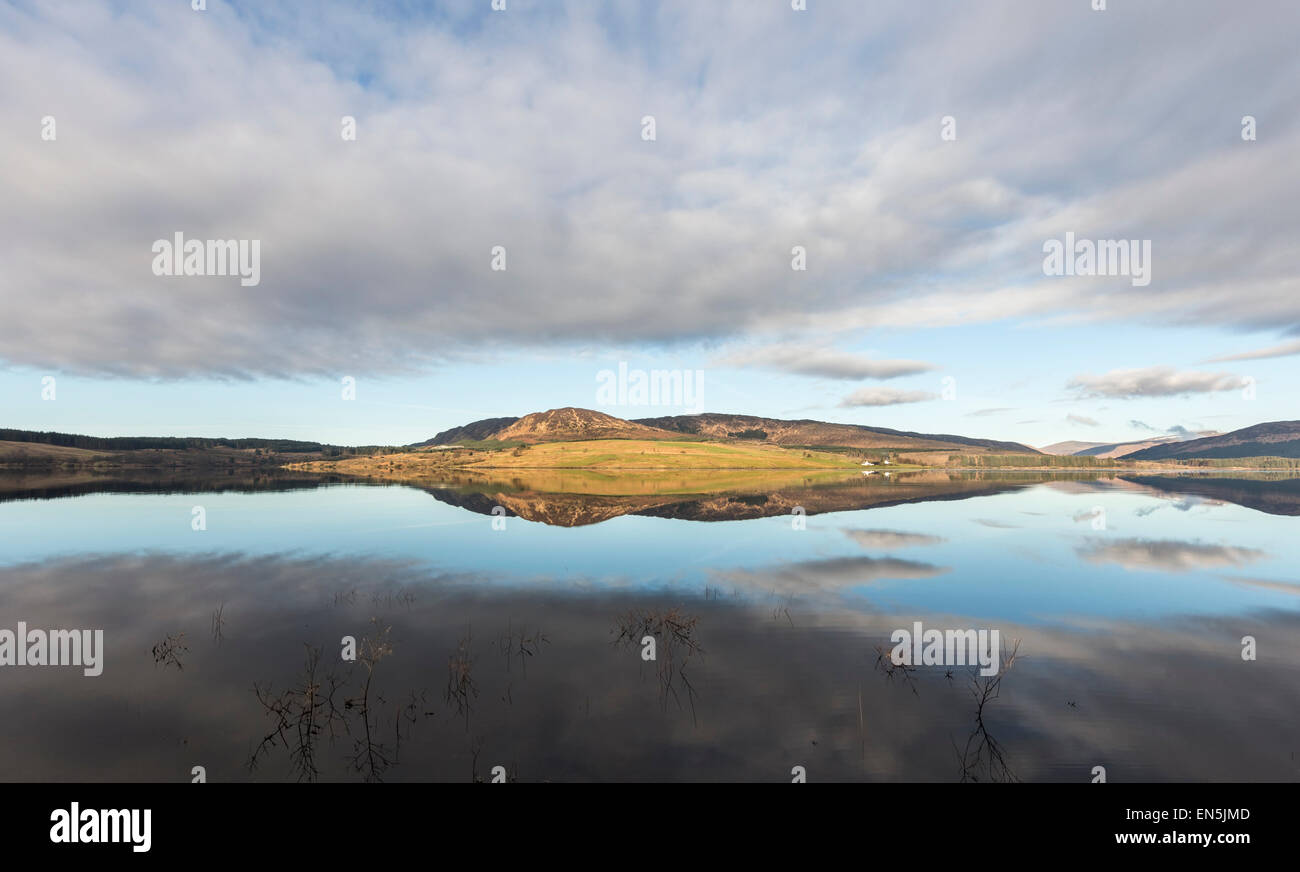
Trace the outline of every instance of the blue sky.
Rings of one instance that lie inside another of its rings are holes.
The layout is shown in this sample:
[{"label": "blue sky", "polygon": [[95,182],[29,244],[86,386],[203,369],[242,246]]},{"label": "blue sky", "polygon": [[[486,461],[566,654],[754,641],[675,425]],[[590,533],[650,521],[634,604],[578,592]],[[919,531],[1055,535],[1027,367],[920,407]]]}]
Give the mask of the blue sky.
[{"label": "blue sky", "polygon": [[[714,364],[720,355],[706,348],[597,350],[585,349],[565,354],[505,353],[490,360],[446,365],[419,376],[357,377],[355,401],[342,400],[342,378],[149,381],[56,375],[55,401],[42,400],[41,372],[10,370],[0,376],[0,389],[7,398],[4,426],[103,435],[267,436],[352,444],[410,444],[467,421],[570,405],[596,409],[622,417],[649,417],[706,410],[789,418],[806,418],[1021,441],[1040,446],[1063,440],[1124,441],[1163,435],[1172,428],[1226,431],[1264,421],[1294,418],[1293,361],[1283,358],[1253,361],[1238,370],[1256,381],[1253,401],[1240,390],[1136,399],[1084,397],[1066,385],[1073,376],[1089,370],[1082,361],[1108,359],[1139,343],[1147,347],[1148,359],[1129,356],[1138,365],[1159,360],[1195,368],[1207,350],[1230,350],[1232,339],[1211,330],[1154,332],[1135,327],[1019,327],[997,324],[901,332],[890,349],[935,361],[939,370],[889,381],[900,389],[933,392],[935,400],[878,407],[846,408],[839,404],[846,381]],[[703,373],[699,405],[606,405],[598,402],[598,372],[617,369],[621,361],[632,369],[677,369]],[[946,377],[954,379],[955,399],[943,400]]]},{"label": "blue sky", "polygon": [[[407,444],[469,420],[575,405],[635,418],[700,410],[811,418],[1047,444],[1068,439],[1105,442],[1295,418],[1300,307],[1293,243],[1300,228],[1300,62],[1293,48],[1300,12],[1289,2],[1185,3],[989,2],[934,13],[913,3],[814,2],[802,13],[780,2],[544,3],[465,3],[241,4],[0,4],[0,258],[0,426],[112,435],[270,436],[356,444]],[[261,282],[247,287],[235,276],[157,276],[151,245],[178,232],[191,239],[259,240]],[[1151,241],[1151,284],[1120,275],[1047,276],[1042,246],[1070,232],[1083,239]],[[597,373],[618,367],[703,371],[701,408],[598,405]],[[356,378],[356,401],[341,400],[341,378]],[[795,245],[806,251],[806,270],[790,269]],[[492,270],[494,246],[507,251],[507,269]],[[344,115],[356,120],[355,141],[340,135]],[[43,378],[55,378],[55,399],[41,399]]]}]

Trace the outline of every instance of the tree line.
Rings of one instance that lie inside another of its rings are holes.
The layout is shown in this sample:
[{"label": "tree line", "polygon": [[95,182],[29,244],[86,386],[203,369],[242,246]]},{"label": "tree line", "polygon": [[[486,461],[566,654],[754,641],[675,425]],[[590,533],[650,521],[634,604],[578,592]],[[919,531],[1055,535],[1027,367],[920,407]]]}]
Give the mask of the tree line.
[{"label": "tree line", "polygon": [[228,448],[241,450],[260,449],[275,453],[320,453],[326,456],[366,455],[390,449],[379,446],[340,446],[310,441],[256,438],[158,437],[125,436],[115,437],[100,437],[54,432],[0,428],[0,441],[45,444],[82,449],[107,451],[150,450],[205,450],[219,448]]}]

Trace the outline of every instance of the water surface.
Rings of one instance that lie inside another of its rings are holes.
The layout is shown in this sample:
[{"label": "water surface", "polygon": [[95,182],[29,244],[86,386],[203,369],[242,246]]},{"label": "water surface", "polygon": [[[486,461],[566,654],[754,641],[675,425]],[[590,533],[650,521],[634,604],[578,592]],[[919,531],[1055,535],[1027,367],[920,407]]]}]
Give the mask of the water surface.
[{"label": "water surface", "polygon": [[[1089,780],[1099,764],[1112,780],[1294,780],[1300,777],[1300,633],[1296,480],[1276,475],[1146,476],[934,472],[714,481],[581,475],[372,484],[278,475],[236,480],[0,481],[0,624],[105,630],[104,675],[89,679],[73,668],[0,668],[6,779],[185,780],[202,764],[211,780],[474,780],[501,766],[518,780],[786,780],[799,764],[816,780]],[[896,628],[997,628],[1012,664],[991,680],[961,666],[900,669],[879,656]],[[342,636],[360,640],[361,660],[340,659]],[[657,638],[657,660],[642,660],[641,638]],[[1258,658],[1242,660],[1242,637],[1255,637]],[[193,530],[194,507],[202,507],[207,529]]]}]

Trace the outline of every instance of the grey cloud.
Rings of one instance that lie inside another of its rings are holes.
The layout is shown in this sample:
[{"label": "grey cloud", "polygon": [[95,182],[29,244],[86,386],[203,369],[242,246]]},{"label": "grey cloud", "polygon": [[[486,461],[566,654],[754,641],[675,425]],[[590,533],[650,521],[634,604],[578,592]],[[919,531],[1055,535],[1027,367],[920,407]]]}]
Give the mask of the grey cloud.
[{"label": "grey cloud", "polygon": [[1209,359],[1209,362],[1226,362],[1264,359],[1296,355],[1300,353],[1300,339],[1252,351],[1214,357]]},{"label": "grey cloud", "polygon": [[1257,549],[1171,540],[1153,540],[1130,538],[1107,543],[1094,541],[1076,550],[1079,556],[1091,563],[1114,563],[1129,571],[1152,570],[1166,572],[1186,572],[1228,566],[1238,566],[1251,563],[1266,556],[1265,552]]},{"label": "grey cloud", "polygon": [[946,541],[941,537],[925,534],[889,530],[870,530],[844,529],[845,535],[864,548],[879,550],[889,550],[900,548],[933,545]]},{"label": "grey cloud", "polygon": [[784,595],[813,595],[837,593],[845,589],[885,579],[917,579],[928,578],[948,572],[948,568],[922,562],[894,558],[843,557],[796,563],[755,570],[728,570],[715,573],[718,577],[744,588]]},{"label": "grey cloud", "polygon": [[[259,4],[257,15],[194,14],[186,4],[79,3],[76,11],[22,2],[0,6],[0,80],[24,84],[0,93],[6,173],[0,178],[0,253],[6,265],[0,304],[0,354],[11,364],[139,377],[296,375],[409,371],[486,344],[526,346],[767,338],[798,331],[955,324],[1033,316],[1219,325],[1272,330],[1300,325],[1300,289],[1291,252],[1300,226],[1300,130],[1291,92],[1275,83],[1300,78],[1292,37],[1300,12],[1292,3],[1250,3],[1225,21],[1216,3],[1161,3],[1123,28],[1054,4],[996,2],[952,10],[939,29],[926,9],[904,3],[871,15],[810,12],[792,31],[788,5],[666,3],[647,16],[634,4],[612,4],[601,18],[560,8],[494,16],[482,3],[397,18],[335,2],[304,12],[291,4]],[[1067,229],[1085,236],[1153,239],[1154,282],[1142,291],[1109,279],[1044,280],[1040,244]],[[191,238],[261,240],[262,284],[243,288],[236,279],[153,277],[150,244],[179,230]],[[1162,67],[1133,89],[1128,60],[1158,52]],[[1236,119],[1249,110],[1261,118],[1260,142],[1236,139]],[[958,143],[939,140],[939,117],[957,116]],[[58,141],[40,141],[39,118],[56,116]],[[342,115],[357,117],[357,141],[339,139]],[[658,119],[657,141],[640,140],[642,115]],[[792,246],[807,248],[807,272],[790,270]],[[489,269],[494,245],[507,248],[507,271]]]},{"label": "grey cloud", "polygon": [[1223,576],[1224,579],[1236,585],[1283,593],[1300,597],[1300,584],[1290,581],[1282,581],[1271,579],[1229,576]]},{"label": "grey cloud", "polygon": [[1069,414],[1065,417],[1068,422],[1082,425],[1090,427],[1095,427],[1099,426],[1099,422],[1089,417],[1073,414]]},{"label": "grey cloud", "polygon": [[[0,695],[10,711],[24,711],[9,724],[5,775],[23,781],[166,781],[197,760],[227,780],[295,780],[288,747],[276,747],[253,773],[247,766],[250,750],[274,724],[254,699],[253,683],[277,691],[302,686],[305,646],[337,644],[338,627],[364,629],[382,602],[395,645],[382,664],[382,692],[397,707],[427,689],[436,712],[405,735],[389,781],[464,781],[472,774],[464,752],[465,724],[442,708],[442,686],[429,667],[443,662],[473,627],[479,699],[472,716],[475,735],[506,736],[522,780],[734,781],[739,775],[790,771],[790,742],[774,742],[773,736],[794,736],[823,761],[818,770],[826,780],[941,781],[959,778],[951,738],[972,728],[973,702],[937,669],[918,672],[919,695],[910,694],[869,669],[872,647],[920,617],[927,626],[984,627],[997,610],[972,615],[856,608],[794,608],[775,633],[772,607],[644,591],[572,593],[546,585],[502,591],[476,577],[431,580],[416,566],[396,573],[386,561],[245,560],[101,555],[1,570],[9,613],[58,626],[110,626],[121,654],[100,677],[61,690],[42,669],[8,673]],[[1300,623],[1293,608],[1252,613],[1250,628],[1269,652],[1245,669],[1235,655],[1243,630],[1240,616],[1166,620],[1024,623],[1003,615],[997,620],[1004,642],[1022,640],[1011,692],[997,719],[1021,781],[1077,780],[1078,760],[1106,760],[1110,769],[1162,781],[1267,781],[1290,775],[1295,736],[1286,729],[1258,729],[1295,720],[1294,664],[1300,661]],[[652,673],[639,675],[637,656],[618,656],[609,643],[617,615],[683,607],[698,620],[706,669],[687,668],[703,706],[696,720],[687,705],[664,708]],[[549,640],[525,679],[495,652],[496,633],[541,628]],[[160,673],[148,650],[171,628],[194,628],[184,673]],[[360,780],[346,742],[319,745],[323,781]],[[231,623],[223,646],[205,641],[212,608],[223,601]],[[876,729],[863,750],[857,700],[865,712],[889,712],[890,729]],[[86,712],[95,712],[95,743],[86,748]],[[160,753],[160,737],[175,737],[176,753]]]},{"label": "grey cloud", "polygon": [[857,390],[844,397],[839,404],[840,407],[873,407],[915,403],[937,399],[938,395],[932,392],[899,390],[883,388],[865,388]]},{"label": "grey cloud", "polygon": [[839,379],[888,379],[927,372],[936,369],[934,365],[923,361],[899,359],[878,359],[859,354],[808,345],[780,344],[734,352],[720,358],[717,363],[721,365],[742,367],[753,366],[773,369],[800,375],[818,376]]},{"label": "grey cloud", "polygon": [[1195,393],[1207,393],[1239,389],[1243,387],[1242,377],[1230,373],[1212,372],[1179,371],[1167,366],[1153,366],[1139,369],[1116,370],[1102,375],[1080,375],[1072,379],[1067,386],[1086,397],[1103,397],[1120,398],[1173,396]]}]

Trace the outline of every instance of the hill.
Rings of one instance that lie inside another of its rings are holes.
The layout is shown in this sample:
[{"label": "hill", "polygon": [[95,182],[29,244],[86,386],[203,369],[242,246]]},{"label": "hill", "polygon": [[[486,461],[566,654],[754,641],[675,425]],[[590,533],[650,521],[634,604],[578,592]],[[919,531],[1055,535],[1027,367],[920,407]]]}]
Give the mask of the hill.
[{"label": "hill", "polygon": [[605,439],[675,440],[681,438],[680,434],[650,427],[591,410],[567,407],[516,417],[505,417],[484,419],[440,432],[433,438],[409,447],[426,447],[455,445],[464,442],[513,442],[533,444],[543,442]]},{"label": "hill", "polygon": [[108,456],[107,452],[61,445],[33,442],[9,441],[0,441],[0,463],[11,462],[27,462],[35,460],[66,461],[92,461],[100,457]]},{"label": "hill", "polygon": [[1095,445],[1075,452],[1076,456],[1091,456],[1108,459],[1112,458],[1127,457],[1136,452],[1149,448],[1181,441],[1180,437],[1172,436],[1166,436],[1128,442]]},{"label": "hill", "polygon": [[454,445],[464,441],[537,442],[603,439],[678,440],[692,436],[750,441],[788,447],[829,447],[871,449],[948,450],[980,450],[1039,455],[1039,450],[1017,443],[944,434],[928,434],[851,424],[842,424],[808,420],[785,420],[743,415],[712,413],[627,420],[590,410],[567,407],[514,418],[490,418],[446,430],[413,447]]},{"label": "hill", "polygon": [[1283,421],[1258,424],[1225,434],[1152,447],[1126,455],[1128,460],[1148,460],[1224,459],[1273,456],[1277,457],[1300,458],[1300,421]]},{"label": "hill", "polygon": [[0,428],[0,441],[24,444],[57,446],[103,452],[122,452],[152,450],[189,451],[219,449],[251,450],[258,449],[281,453],[321,453],[333,448],[342,450],[343,446],[332,446],[324,443],[295,440],[262,438],[161,437],[137,436],[111,437],[97,437],[49,431],[35,431]]},{"label": "hill", "polygon": [[[1178,435],[1170,435],[1126,442],[1114,443],[1072,441],[1061,442],[1046,446],[1041,449],[1044,453],[1062,456],[1090,456],[1104,459],[1127,458],[1139,451],[1154,447],[1187,441],[1190,437]],[[1204,431],[1198,437],[1219,436],[1218,432]]]},{"label": "hill", "polygon": [[526,415],[515,422],[497,431],[491,438],[502,441],[514,441],[528,443],[606,439],[662,440],[680,438],[677,434],[591,410],[565,407]]},{"label": "hill", "polygon": [[977,448],[1021,454],[1040,454],[1038,450],[1019,443],[974,438],[945,434],[928,434],[861,425],[831,423],[812,420],[785,420],[733,414],[707,413],[703,414],[636,419],[634,423],[671,431],[722,438],[743,438],[789,446],[838,446],[854,448],[882,448],[951,450]]},{"label": "hill", "polygon": [[423,447],[454,444],[463,440],[469,440],[478,441],[492,438],[494,434],[520,420],[518,417],[500,417],[480,420],[446,430],[423,442],[415,443],[411,447]]},{"label": "hill", "polygon": [[1108,443],[1076,441],[1071,440],[1051,444],[1038,449],[1045,454],[1063,456],[1072,456],[1080,453],[1088,449],[1097,448],[1105,445]]}]

